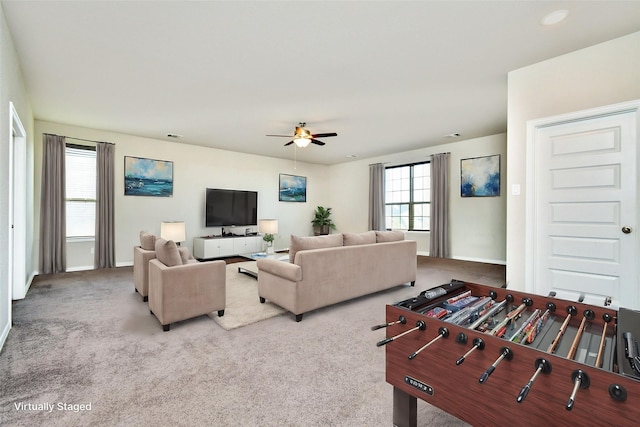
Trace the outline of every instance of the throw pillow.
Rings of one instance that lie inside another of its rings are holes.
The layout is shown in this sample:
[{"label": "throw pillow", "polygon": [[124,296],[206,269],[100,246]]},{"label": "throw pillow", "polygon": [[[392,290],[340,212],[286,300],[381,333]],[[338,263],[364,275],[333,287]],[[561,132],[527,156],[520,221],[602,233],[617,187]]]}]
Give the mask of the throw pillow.
[{"label": "throw pillow", "polygon": [[191,255],[188,247],[184,246],[181,246],[177,248],[181,257],[182,264],[188,264],[190,260],[194,259]]},{"label": "throw pillow", "polygon": [[301,237],[292,235],[289,250],[289,259],[290,263],[294,263],[295,255],[298,251],[305,250],[326,248],[343,246],[343,234],[333,234],[333,235],[306,237]]},{"label": "throw pillow", "polygon": [[179,251],[175,242],[171,240],[167,240],[159,238],[157,239],[155,244],[156,258],[165,265],[169,267],[175,266],[183,264],[181,256]]},{"label": "throw pillow", "polygon": [[151,250],[151,251],[155,250],[155,248],[156,236],[145,231],[141,231],[140,234],[140,244],[142,249],[147,250]]},{"label": "throw pillow", "polygon": [[343,233],[343,242],[344,246],[360,245],[367,244],[372,244],[377,242],[376,234],[375,231],[367,231],[369,232],[357,233]]},{"label": "throw pillow", "polygon": [[405,238],[404,232],[400,231],[376,231],[377,243],[385,242],[403,241]]}]

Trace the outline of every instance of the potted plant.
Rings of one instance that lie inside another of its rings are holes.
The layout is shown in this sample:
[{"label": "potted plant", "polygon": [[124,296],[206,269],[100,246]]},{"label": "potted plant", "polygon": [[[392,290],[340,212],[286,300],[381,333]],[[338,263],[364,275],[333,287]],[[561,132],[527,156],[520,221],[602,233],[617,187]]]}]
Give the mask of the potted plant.
[{"label": "potted plant", "polygon": [[263,239],[266,243],[267,247],[267,251],[265,251],[269,254],[272,254],[273,252],[273,248],[272,243],[274,240],[274,234],[268,233],[267,233],[263,235]]},{"label": "potted plant", "polygon": [[314,235],[328,235],[331,229],[335,229],[336,227],[331,218],[331,208],[325,208],[319,205],[314,212],[314,218],[311,222],[314,227]]}]

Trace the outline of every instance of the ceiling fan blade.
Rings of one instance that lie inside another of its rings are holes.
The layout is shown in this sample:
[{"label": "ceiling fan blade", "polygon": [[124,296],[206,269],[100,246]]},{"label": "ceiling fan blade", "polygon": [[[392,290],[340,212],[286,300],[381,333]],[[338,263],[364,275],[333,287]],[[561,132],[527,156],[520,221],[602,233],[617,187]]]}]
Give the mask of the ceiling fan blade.
[{"label": "ceiling fan blade", "polygon": [[268,134],[265,136],[274,137],[286,137],[288,138],[292,136],[290,135],[282,135],[272,134]]},{"label": "ceiling fan blade", "polygon": [[318,134],[316,134],[310,135],[314,138],[318,138],[331,137],[337,136],[337,133],[322,133]]},{"label": "ceiling fan blade", "polygon": [[311,139],[311,143],[313,143],[317,145],[323,146],[326,144],[323,142],[315,139]]},{"label": "ceiling fan blade", "polygon": [[293,139],[292,141],[288,142],[289,143],[284,144],[284,146],[288,146],[294,143]]}]

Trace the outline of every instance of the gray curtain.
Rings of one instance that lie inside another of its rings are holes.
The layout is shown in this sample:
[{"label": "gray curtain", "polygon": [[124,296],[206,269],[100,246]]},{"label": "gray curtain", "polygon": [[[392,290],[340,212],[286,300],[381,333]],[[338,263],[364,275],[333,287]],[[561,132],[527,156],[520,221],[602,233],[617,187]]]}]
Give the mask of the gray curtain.
[{"label": "gray curtain", "polygon": [[430,214],[430,245],[429,254],[433,257],[449,258],[449,222],[448,218],[449,202],[449,153],[436,154],[431,156],[431,191]]},{"label": "gray curtain", "polygon": [[369,206],[369,230],[385,230],[386,226],[385,215],[385,189],[384,185],[385,175],[385,171],[384,164],[379,163],[369,165],[370,171]]},{"label": "gray curtain", "polygon": [[48,274],[66,271],[66,246],[65,171],[65,137],[55,135],[43,134],[43,149],[40,218],[39,273]]},{"label": "gray curtain", "polygon": [[96,159],[97,163],[96,214],[94,265],[95,268],[108,268],[115,267],[114,210],[114,144],[99,142],[96,146]]}]

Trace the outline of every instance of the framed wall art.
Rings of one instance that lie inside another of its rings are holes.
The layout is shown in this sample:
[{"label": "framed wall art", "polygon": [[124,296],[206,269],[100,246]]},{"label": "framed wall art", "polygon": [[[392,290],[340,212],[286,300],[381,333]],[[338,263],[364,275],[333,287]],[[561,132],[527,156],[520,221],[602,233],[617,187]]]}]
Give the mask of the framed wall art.
[{"label": "framed wall art", "polygon": [[496,155],[465,159],[461,159],[461,197],[493,197],[500,196],[500,154]]},{"label": "framed wall art", "polygon": [[307,177],[284,174],[279,174],[279,201],[288,202],[306,202]]},{"label": "framed wall art", "polygon": [[124,195],[137,196],[172,197],[173,193],[173,162],[168,161],[126,156],[124,158]]}]

